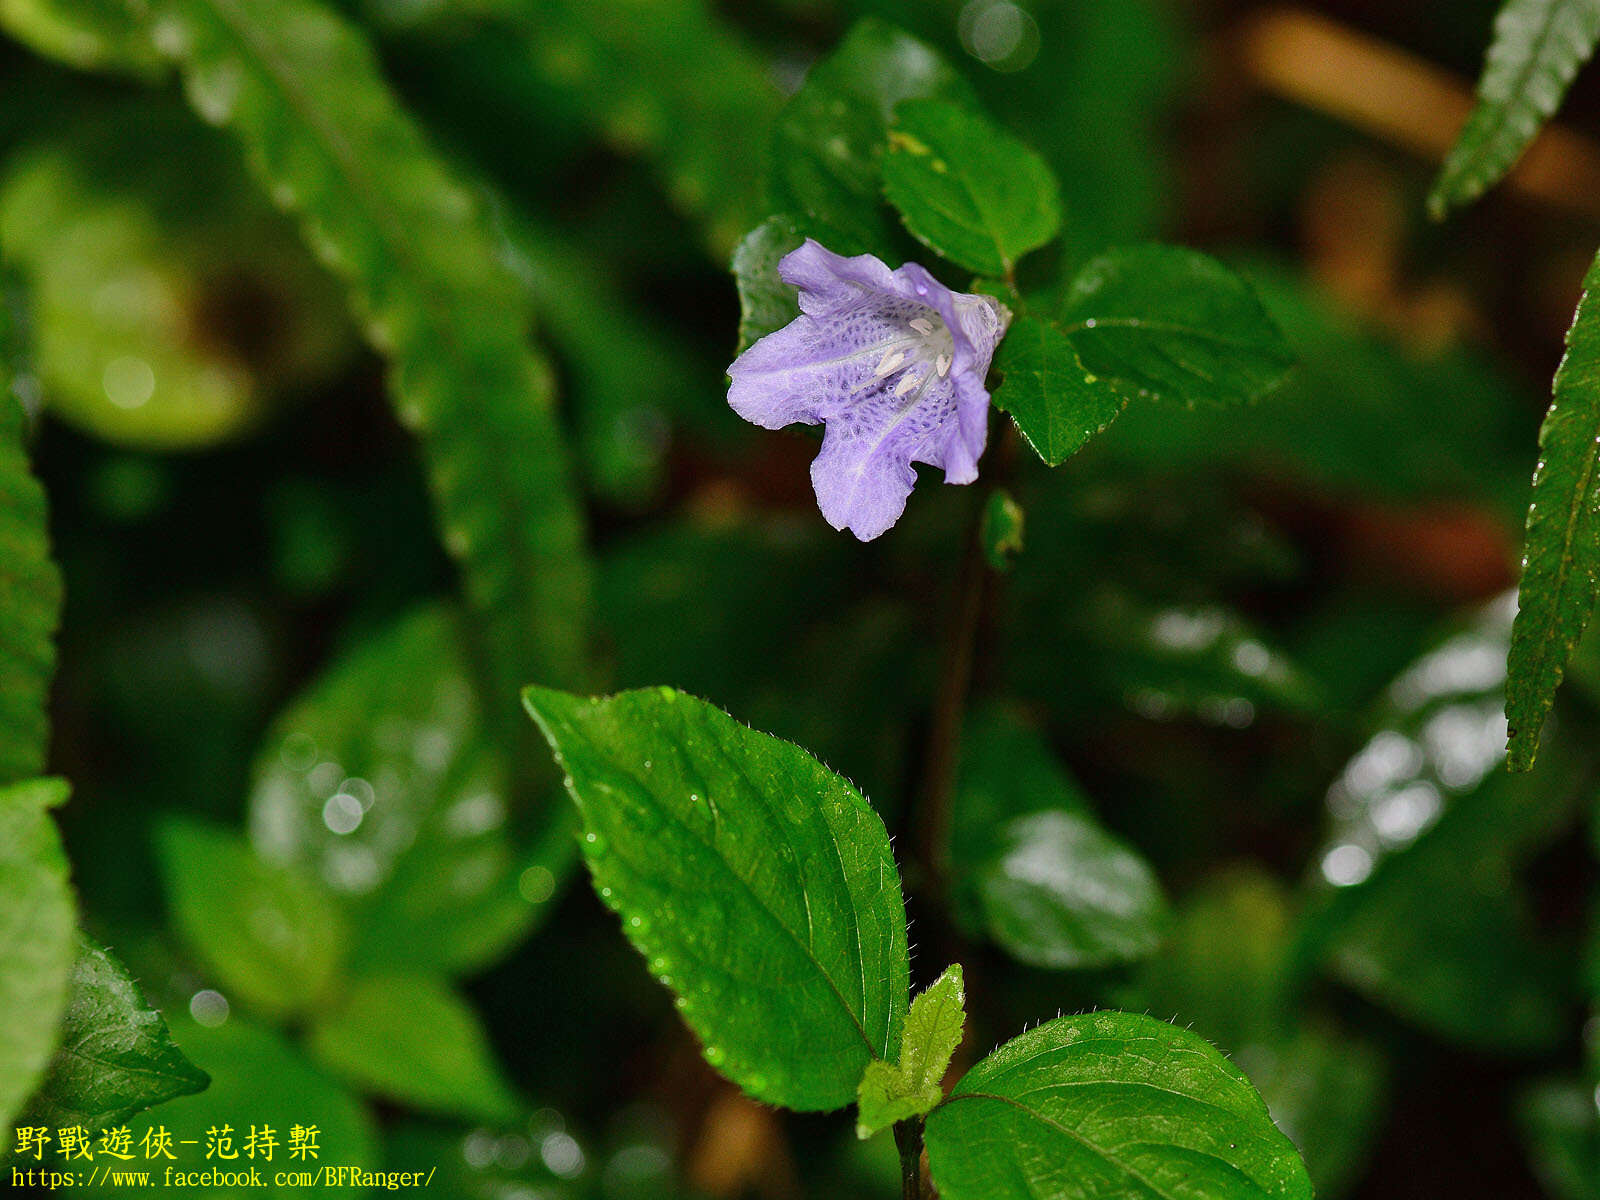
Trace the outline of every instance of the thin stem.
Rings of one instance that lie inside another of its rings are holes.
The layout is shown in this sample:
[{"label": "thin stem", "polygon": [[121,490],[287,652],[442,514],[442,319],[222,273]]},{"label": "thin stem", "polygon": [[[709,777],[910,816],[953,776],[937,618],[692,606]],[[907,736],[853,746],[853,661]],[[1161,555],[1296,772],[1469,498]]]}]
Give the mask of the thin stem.
[{"label": "thin stem", "polygon": [[921,1163],[923,1148],[923,1119],[919,1117],[897,1123],[892,1127],[900,1158],[902,1182],[902,1200],[924,1200]]},{"label": "thin stem", "polygon": [[977,506],[958,570],[956,598],[933,710],[924,769],[924,800],[921,815],[919,853],[931,892],[943,901],[948,865],[951,815],[966,702],[971,683],[974,655],[987,580],[981,545],[982,505]]},{"label": "thin stem", "polygon": [[[918,816],[917,851],[931,898],[941,905],[946,901],[952,810],[966,705],[972,685],[975,652],[987,618],[992,619],[995,576],[987,567],[982,541],[983,516],[987,499],[985,494],[974,506],[957,579],[955,600],[931,719],[923,772],[923,802]],[[1018,443],[1013,425],[1006,421],[992,453],[993,487],[1001,487],[1014,469]]]}]

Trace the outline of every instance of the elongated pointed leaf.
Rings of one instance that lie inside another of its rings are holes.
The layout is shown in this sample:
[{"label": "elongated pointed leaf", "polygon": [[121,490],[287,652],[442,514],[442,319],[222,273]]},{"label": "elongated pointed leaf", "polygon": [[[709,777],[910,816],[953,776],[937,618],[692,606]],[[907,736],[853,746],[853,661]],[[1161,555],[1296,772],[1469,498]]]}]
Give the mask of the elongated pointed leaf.
[{"label": "elongated pointed leaf", "polygon": [[1591,57],[1600,34],[1600,0],[1506,0],[1495,22],[1493,38],[1478,89],[1478,101],[1429,194],[1428,209],[1435,218],[1442,218],[1451,208],[1470,202],[1508,173],[1544,123],[1555,112],[1578,69]]},{"label": "elongated pointed leaf", "polygon": [[707,1060],[757,1099],[801,1110],[830,1110],[852,1101],[868,1061],[891,1058],[899,1045],[909,986],[905,918],[897,872],[883,823],[858,791],[797,746],[748,729],[711,705],[665,687],[592,700],[530,687],[524,701],[554,749],[585,824],[582,847],[600,896],[622,916],[624,931],[677,998],[679,1010],[703,1041]]},{"label": "elongated pointed leaf", "polygon": [[1295,360],[1283,335],[1247,281],[1208,256],[1184,248],[1153,244],[1110,251],[1087,264],[1071,282],[1060,311],[1061,322],[1084,366],[1096,376],[1118,380],[1136,394],[1189,405],[1233,405],[1255,400],[1282,382]]},{"label": "elongated pointed leaf", "polygon": [[301,215],[310,245],[349,285],[371,341],[392,362],[392,388],[400,417],[419,434],[429,465],[445,546],[462,565],[469,600],[487,624],[496,713],[508,712],[518,685],[529,678],[564,682],[583,678],[589,568],[554,410],[550,368],[528,347],[529,308],[519,286],[502,264],[481,204],[448,171],[392,96],[361,34],[316,0],[279,0],[267,6],[239,0],[154,0],[149,25],[160,47],[178,62],[192,103],[204,118],[235,130],[275,200]]},{"label": "elongated pointed leaf", "polygon": [[899,1056],[894,1064],[876,1060],[868,1063],[858,1090],[858,1137],[866,1139],[898,1122],[931,1112],[943,1097],[942,1080],[963,1037],[965,1021],[963,972],[959,964],[954,964],[913,1000],[905,1024]]},{"label": "elongated pointed leaf", "polygon": [[73,900],[68,883],[68,867],[49,809],[66,799],[67,786],[60,780],[35,780],[0,788],[0,1012],[6,1015],[0,1023],[0,1130],[10,1131],[12,1120],[39,1081],[58,1040],[58,1022],[67,1000],[69,979],[75,953]]},{"label": "elongated pointed leaf", "polygon": [[1540,431],[1540,452],[1527,519],[1518,606],[1509,652],[1506,697],[1509,766],[1516,771],[1530,769],[1537,754],[1540,732],[1570,657],[1593,614],[1600,561],[1600,261],[1598,257],[1585,278],[1583,294],[1566,340],[1566,352],[1554,379],[1552,403]]},{"label": "elongated pointed leaf", "polygon": [[1109,378],[1100,378],[1084,367],[1070,338],[1051,322],[1026,315],[1016,320],[1000,345],[995,366],[1003,378],[993,397],[996,406],[1009,413],[1031,448],[1048,464],[1056,467],[1111,424],[1128,404],[1126,391]]},{"label": "elongated pointed leaf", "polygon": [[1310,1200],[1312,1187],[1293,1144],[1274,1125],[1262,1100],[1246,1078],[1220,1054],[1196,1035],[1139,1014],[1105,1012],[1055,1019],[1011,1041],[973,1068],[927,1121],[926,1135],[930,1167],[942,1200],[1095,1200],[1110,1196],[1166,1200]]},{"label": "elongated pointed leaf", "polygon": [[[0,621],[0,786],[33,777],[44,768],[47,740],[46,702],[55,659],[53,639],[59,616],[61,584],[49,552],[44,493],[30,471],[22,441],[26,420],[22,409],[9,392],[10,372],[6,363],[0,360],[0,612],[5,616]],[[0,358],[7,349],[4,331],[8,315],[0,301]]]},{"label": "elongated pointed leaf", "polygon": [[1020,256],[1053,240],[1061,225],[1061,205],[1055,177],[1042,159],[1019,140],[971,108],[939,100],[906,100],[896,108],[882,170],[885,193],[914,237],[946,259],[977,272],[995,275],[1009,273]]},{"label": "elongated pointed leaf", "polygon": [[82,1125],[92,1131],[115,1125],[148,1108],[205,1089],[210,1078],[187,1059],[172,1040],[161,1014],[152,1008],[124,966],[107,951],[80,937],[59,1049],[46,1078],[29,1105],[27,1122],[52,1128]]}]

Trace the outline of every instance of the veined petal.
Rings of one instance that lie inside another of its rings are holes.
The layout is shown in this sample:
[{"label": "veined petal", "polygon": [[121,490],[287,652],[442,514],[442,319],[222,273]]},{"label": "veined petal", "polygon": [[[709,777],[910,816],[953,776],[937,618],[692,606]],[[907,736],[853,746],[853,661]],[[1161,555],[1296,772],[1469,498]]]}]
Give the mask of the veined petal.
[{"label": "veined petal", "polygon": [[983,379],[1011,314],[993,297],[955,293],[914,262],[893,271],[873,256],[841,257],[809,239],[779,263],[781,277],[798,288],[802,314],[793,323],[754,344],[730,366],[730,405],[743,417],[770,429],[797,422],[826,424],[823,447],[811,469],[821,511],[834,526],[869,541],[896,522],[915,483],[914,462],[943,468],[947,483],[972,483],[987,436],[989,398]]},{"label": "veined petal", "polygon": [[799,422],[814,424],[828,419],[882,379],[878,369],[910,344],[903,324],[881,310],[864,308],[841,319],[825,321],[804,315],[752,345],[730,366],[729,404],[740,417],[769,429]]},{"label": "veined petal", "polygon": [[913,462],[944,468],[948,483],[970,483],[977,477],[977,457],[983,446],[982,435],[973,446],[955,416],[957,396],[954,382],[933,374],[931,366],[911,378],[914,385],[902,395],[884,383],[829,420],[822,449],[810,472],[822,512],[835,528],[851,530],[861,541],[874,539],[898,519],[916,479]]}]

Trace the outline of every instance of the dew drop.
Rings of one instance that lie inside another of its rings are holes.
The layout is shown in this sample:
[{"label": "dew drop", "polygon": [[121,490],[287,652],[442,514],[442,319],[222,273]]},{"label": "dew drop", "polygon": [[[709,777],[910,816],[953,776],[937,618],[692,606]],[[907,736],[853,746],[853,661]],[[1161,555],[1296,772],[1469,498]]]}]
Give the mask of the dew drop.
[{"label": "dew drop", "polygon": [[726,1060],[726,1055],[722,1048],[714,1045],[711,1045],[704,1048],[704,1056],[707,1062],[716,1067],[720,1067]]}]

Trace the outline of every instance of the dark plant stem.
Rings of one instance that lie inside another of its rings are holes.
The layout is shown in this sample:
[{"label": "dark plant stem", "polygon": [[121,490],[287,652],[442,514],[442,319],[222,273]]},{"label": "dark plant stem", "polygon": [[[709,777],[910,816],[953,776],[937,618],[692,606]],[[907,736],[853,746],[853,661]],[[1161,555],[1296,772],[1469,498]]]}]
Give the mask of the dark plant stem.
[{"label": "dark plant stem", "polygon": [[894,1137],[900,1158],[902,1182],[902,1200],[926,1200],[923,1188],[921,1163],[923,1148],[923,1121],[921,1117],[899,1122],[893,1126]]},{"label": "dark plant stem", "polygon": [[931,719],[924,770],[924,788],[918,854],[927,876],[926,883],[932,896],[942,904],[947,883],[951,814],[966,703],[972,679],[973,663],[988,574],[983,558],[980,536],[982,505],[978,506],[958,570],[956,595]]},{"label": "dark plant stem", "polygon": [[[931,899],[941,906],[946,902],[952,809],[966,705],[972,687],[975,652],[987,617],[992,618],[995,576],[987,565],[982,540],[983,516],[988,496],[986,491],[975,504],[958,571],[954,601],[931,719],[923,772],[923,795],[917,830],[917,852]],[[1008,420],[1002,428],[991,456],[994,488],[1002,486],[1014,468],[1017,455],[1016,435]]]}]

